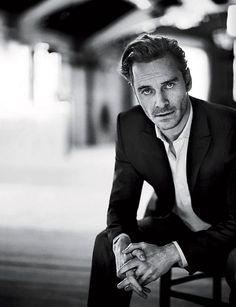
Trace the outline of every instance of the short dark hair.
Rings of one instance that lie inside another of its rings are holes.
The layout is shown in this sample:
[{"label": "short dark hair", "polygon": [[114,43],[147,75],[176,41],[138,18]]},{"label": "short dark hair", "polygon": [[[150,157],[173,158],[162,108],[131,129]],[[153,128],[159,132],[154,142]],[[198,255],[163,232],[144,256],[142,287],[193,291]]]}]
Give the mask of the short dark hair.
[{"label": "short dark hair", "polygon": [[127,79],[129,83],[132,83],[132,66],[134,62],[149,62],[159,58],[161,58],[168,54],[172,55],[179,65],[179,69],[180,69],[184,77],[187,69],[187,62],[185,58],[185,53],[176,40],[161,36],[152,34],[142,34],[135,39],[129,43],[125,49],[121,58],[121,64],[120,69],[121,75]]}]

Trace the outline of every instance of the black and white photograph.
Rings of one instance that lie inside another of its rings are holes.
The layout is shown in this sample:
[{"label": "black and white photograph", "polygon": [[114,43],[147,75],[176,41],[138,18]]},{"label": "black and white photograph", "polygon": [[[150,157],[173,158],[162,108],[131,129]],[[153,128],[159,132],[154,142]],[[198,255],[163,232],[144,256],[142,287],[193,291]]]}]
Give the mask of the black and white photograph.
[{"label": "black and white photograph", "polygon": [[0,307],[159,307],[236,306],[236,0],[0,0]]}]

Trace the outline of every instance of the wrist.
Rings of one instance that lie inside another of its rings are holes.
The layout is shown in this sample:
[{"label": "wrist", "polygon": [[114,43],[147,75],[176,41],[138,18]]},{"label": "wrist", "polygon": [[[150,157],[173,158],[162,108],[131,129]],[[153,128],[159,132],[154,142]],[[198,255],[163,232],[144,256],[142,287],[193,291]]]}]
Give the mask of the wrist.
[{"label": "wrist", "polygon": [[114,253],[117,252],[121,253],[131,242],[131,241],[128,235],[124,234],[121,234],[118,238],[113,241],[113,251]]},{"label": "wrist", "polygon": [[127,239],[131,240],[129,239],[131,238],[127,235],[129,234],[123,233],[122,233],[118,235],[113,239],[113,246],[122,236],[122,238],[127,237]]},{"label": "wrist", "polygon": [[169,258],[171,262],[172,266],[173,265],[180,262],[181,260],[180,254],[179,253],[174,243],[170,243],[165,246],[166,247],[166,251],[169,256]]}]

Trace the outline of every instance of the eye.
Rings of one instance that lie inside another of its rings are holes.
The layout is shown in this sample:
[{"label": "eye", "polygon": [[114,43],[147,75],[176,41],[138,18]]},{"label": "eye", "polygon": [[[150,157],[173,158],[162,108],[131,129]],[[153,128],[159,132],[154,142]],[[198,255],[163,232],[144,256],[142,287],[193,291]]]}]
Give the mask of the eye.
[{"label": "eye", "polygon": [[144,88],[143,90],[142,88],[141,94],[146,96],[149,95],[153,94],[154,90],[150,88]]},{"label": "eye", "polygon": [[167,82],[169,83],[165,84],[165,88],[168,89],[169,89],[173,88],[175,84],[172,82]]}]

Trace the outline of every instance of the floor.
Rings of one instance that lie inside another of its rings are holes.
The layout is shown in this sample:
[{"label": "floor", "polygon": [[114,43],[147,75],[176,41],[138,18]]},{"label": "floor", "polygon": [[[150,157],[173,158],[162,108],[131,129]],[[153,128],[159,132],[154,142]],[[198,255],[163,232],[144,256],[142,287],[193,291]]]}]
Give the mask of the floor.
[{"label": "floor", "polygon": [[[82,149],[60,158],[52,156],[42,160],[38,156],[36,161],[25,161],[21,164],[12,162],[0,163],[0,210],[1,214],[0,239],[0,307],[86,307],[92,249],[95,235],[105,227],[106,213],[113,173],[114,146],[99,146]],[[150,307],[158,306],[158,281],[151,285],[152,292],[149,298],[145,301],[134,295],[132,301],[132,307]],[[202,283],[195,283],[187,285],[187,291],[191,290],[210,295],[209,287],[210,281],[206,280]],[[149,187],[145,185],[139,212],[140,217],[143,213],[146,201],[150,195],[151,191]],[[199,305],[184,303],[176,299],[171,306],[192,307]],[[224,300],[227,300],[228,288],[224,284]],[[177,275],[182,273],[176,271]]]}]

